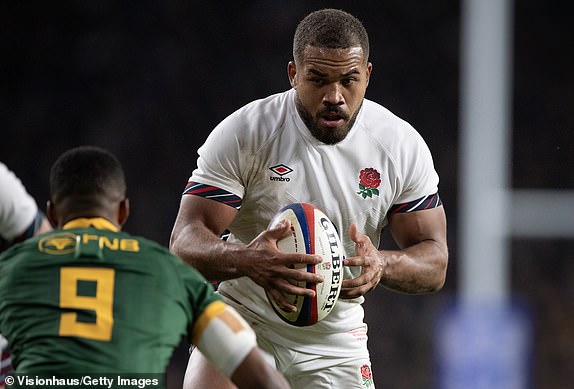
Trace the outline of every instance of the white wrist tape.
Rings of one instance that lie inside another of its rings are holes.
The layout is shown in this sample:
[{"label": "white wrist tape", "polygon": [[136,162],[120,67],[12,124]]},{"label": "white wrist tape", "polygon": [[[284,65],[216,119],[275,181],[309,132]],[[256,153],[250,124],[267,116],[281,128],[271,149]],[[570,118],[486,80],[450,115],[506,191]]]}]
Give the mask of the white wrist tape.
[{"label": "white wrist tape", "polygon": [[210,360],[212,364],[222,372],[225,376],[230,377],[238,366],[257,343],[255,334],[244,319],[231,307],[220,301],[218,301],[209,305],[198,319],[193,329],[192,338],[193,344]]}]

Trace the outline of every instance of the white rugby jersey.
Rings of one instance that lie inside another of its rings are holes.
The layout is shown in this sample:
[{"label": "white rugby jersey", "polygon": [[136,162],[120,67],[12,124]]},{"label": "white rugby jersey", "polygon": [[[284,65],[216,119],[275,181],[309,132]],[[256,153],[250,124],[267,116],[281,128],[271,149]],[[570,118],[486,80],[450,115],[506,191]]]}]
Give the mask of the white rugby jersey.
[{"label": "white rugby jersey", "polygon": [[[30,228],[31,223],[38,219],[38,209],[35,201],[26,190],[21,181],[4,163],[0,162],[0,252],[16,241],[20,241],[31,236],[35,230],[31,231]],[[6,375],[11,373],[13,368],[7,340],[0,334],[0,387],[4,387]]]},{"label": "white rugby jersey", "polygon": [[[229,241],[238,241],[247,244],[266,228],[271,219],[282,207],[295,202],[309,203],[319,208],[333,221],[339,232],[347,257],[354,256],[354,243],[349,236],[349,226],[353,223],[378,246],[383,228],[387,225],[389,212],[403,212],[440,206],[437,188],[439,181],[428,146],[413,127],[377,103],[365,99],[352,129],[344,140],[334,145],[327,145],[313,137],[296,111],[294,89],[248,104],[230,115],[215,128],[199,151],[199,159],[184,193],[203,196],[235,206],[239,211],[230,228]],[[331,332],[350,331],[361,327],[363,318],[362,298],[351,300],[339,300],[330,315],[318,324],[310,327],[294,327],[282,322],[273,311],[262,288],[246,277],[220,283],[220,291],[241,303],[284,338],[277,342],[295,347],[302,342],[309,342],[310,334],[320,343],[316,335]],[[345,279],[360,275],[360,268],[345,267]]]},{"label": "white rugby jersey", "polygon": [[37,205],[34,199],[30,196],[19,178],[15,176],[13,172],[6,167],[6,165],[0,162],[0,238],[10,241],[16,238],[25,231],[32,222],[38,211]]}]

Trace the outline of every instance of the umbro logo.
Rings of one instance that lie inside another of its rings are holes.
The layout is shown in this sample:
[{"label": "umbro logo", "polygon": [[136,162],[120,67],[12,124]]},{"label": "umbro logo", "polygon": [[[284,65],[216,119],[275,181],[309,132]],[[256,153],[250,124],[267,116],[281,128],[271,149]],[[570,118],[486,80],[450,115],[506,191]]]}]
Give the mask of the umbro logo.
[{"label": "umbro logo", "polygon": [[283,176],[293,171],[293,169],[283,164],[279,164],[268,168],[276,174],[280,176]]},{"label": "umbro logo", "polygon": [[293,169],[284,164],[279,164],[268,168],[279,177],[274,176],[270,176],[270,180],[273,181],[284,181],[289,182],[291,178],[287,177],[282,177],[284,176],[294,171],[293,170]]}]

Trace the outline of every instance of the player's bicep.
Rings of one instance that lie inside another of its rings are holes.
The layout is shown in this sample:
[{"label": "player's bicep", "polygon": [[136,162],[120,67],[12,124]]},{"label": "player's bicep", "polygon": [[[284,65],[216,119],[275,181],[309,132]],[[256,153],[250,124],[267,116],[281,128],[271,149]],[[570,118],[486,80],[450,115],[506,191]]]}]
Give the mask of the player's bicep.
[{"label": "player's bicep", "polygon": [[399,248],[404,249],[420,242],[427,240],[432,240],[442,245],[446,245],[446,218],[443,206],[437,207],[412,212],[396,213],[392,214],[389,219],[389,224],[392,235]]},{"label": "player's bicep", "polygon": [[249,352],[256,346],[256,337],[254,332],[241,316],[231,307],[221,301],[216,301],[207,306],[193,326],[192,333],[192,342],[211,362],[215,367],[228,377],[230,377]]},{"label": "player's bicep", "polygon": [[172,234],[172,241],[176,238],[186,226],[192,225],[197,223],[204,226],[216,235],[220,235],[231,223],[237,214],[237,209],[224,203],[211,199],[196,195],[183,195],[181,199],[180,207],[177,215]]}]

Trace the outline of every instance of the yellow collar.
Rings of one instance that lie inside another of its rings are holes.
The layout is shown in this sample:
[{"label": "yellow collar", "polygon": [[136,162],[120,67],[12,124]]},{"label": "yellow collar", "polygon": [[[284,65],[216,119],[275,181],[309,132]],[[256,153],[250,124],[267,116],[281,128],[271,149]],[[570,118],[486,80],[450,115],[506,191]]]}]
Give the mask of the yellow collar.
[{"label": "yellow collar", "polygon": [[100,217],[96,218],[78,218],[70,221],[66,223],[63,227],[63,229],[83,228],[94,227],[98,229],[116,231],[116,232],[120,230],[108,220]]}]

